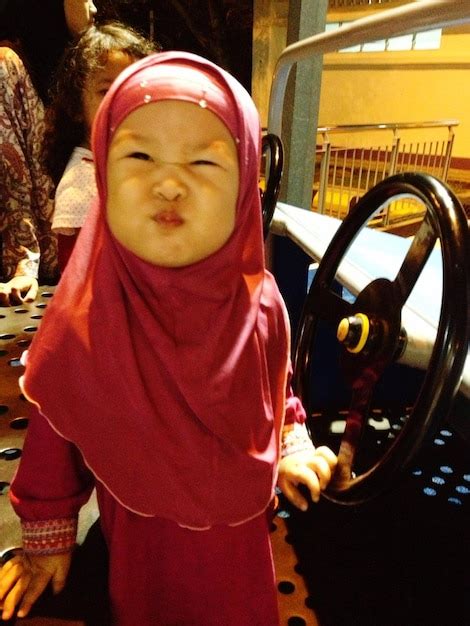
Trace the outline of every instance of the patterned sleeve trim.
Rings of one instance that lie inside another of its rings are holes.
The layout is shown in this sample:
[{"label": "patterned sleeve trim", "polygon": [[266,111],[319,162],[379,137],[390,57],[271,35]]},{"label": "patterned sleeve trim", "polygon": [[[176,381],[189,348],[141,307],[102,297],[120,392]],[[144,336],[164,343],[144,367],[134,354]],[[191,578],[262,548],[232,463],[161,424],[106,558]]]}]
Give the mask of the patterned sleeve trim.
[{"label": "patterned sleeve trim", "polygon": [[281,457],[283,458],[291,454],[316,449],[312,442],[308,433],[305,423],[301,424],[296,422],[294,423],[285,425],[282,430],[281,447]]},{"label": "patterned sleeve trim", "polygon": [[74,518],[59,519],[40,521],[28,521],[22,520],[21,524],[22,528],[23,546],[25,552],[41,555],[57,554],[70,551],[75,546],[78,520]]}]

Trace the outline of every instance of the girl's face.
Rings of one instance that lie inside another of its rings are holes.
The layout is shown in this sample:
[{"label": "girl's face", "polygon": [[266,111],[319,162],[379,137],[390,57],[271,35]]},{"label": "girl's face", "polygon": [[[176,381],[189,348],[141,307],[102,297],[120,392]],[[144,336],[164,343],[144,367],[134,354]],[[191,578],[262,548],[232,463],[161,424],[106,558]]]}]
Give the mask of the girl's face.
[{"label": "girl's face", "polygon": [[164,267],[183,267],[204,259],[222,247],[227,241],[234,230],[239,181],[238,155],[235,143],[229,130],[219,118],[209,110],[188,102],[167,100],[144,105],[132,112],[118,127],[110,144],[107,166],[107,218],[110,229],[121,244],[145,261]]},{"label": "girl's face", "polygon": [[97,111],[100,104],[113,82],[121,72],[136,60],[125,53],[120,51],[112,51],[108,53],[105,64],[101,68],[94,72],[90,73],[85,82],[82,95],[82,103],[84,122],[86,129],[86,147],[89,147],[92,125]]}]

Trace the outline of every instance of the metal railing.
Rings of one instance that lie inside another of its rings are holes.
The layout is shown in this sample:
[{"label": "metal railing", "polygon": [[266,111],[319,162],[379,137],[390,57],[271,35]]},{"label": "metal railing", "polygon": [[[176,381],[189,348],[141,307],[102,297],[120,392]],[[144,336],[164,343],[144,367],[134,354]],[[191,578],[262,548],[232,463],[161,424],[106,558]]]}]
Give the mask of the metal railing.
[{"label": "metal railing", "polygon": [[[399,172],[412,171],[428,172],[445,181],[447,179],[454,139],[454,127],[458,125],[457,119],[417,123],[401,123],[345,125],[319,127],[317,133],[321,144],[317,151],[313,186],[312,209],[321,213],[342,219],[363,195],[366,191],[385,178]],[[404,221],[416,218],[423,213],[424,207],[418,203],[410,200],[399,200],[386,207],[374,217],[375,226],[384,227],[396,221]],[[353,145],[352,135],[369,132],[378,131],[386,137],[377,145],[359,141],[359,147]],[[341,142],[332,142],[332,136],[347,135]],[[407,141],[406,136],[409,131],[419,131],[419,139],[417,133]],[[439,129],[448,129],[443,138],[438,136]],[[427,129],[434,129],[431,136],[427,133]],[[422,136],[422,130],[426,131],[426,136]]]},{"label": "metal railing", "polygon": [[341,9],[351,7],[364,6],[369,8],[371,4],[372,5],[382,5],[387,4],[395,0],[329,0],[328,5],[330,10]]}]

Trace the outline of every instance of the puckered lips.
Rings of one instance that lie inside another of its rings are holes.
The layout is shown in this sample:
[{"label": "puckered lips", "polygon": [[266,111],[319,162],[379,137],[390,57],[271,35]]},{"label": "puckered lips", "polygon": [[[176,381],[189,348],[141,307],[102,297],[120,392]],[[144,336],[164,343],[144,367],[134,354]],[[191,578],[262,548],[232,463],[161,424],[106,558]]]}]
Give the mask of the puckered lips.
[{"label": "puckered lips", "polygon": [[158,224],[163,227],[168,228],[176,227],[181,225],[185,222],[177,211],[172,209],[165,209],[160,211],[159,211],[154,215],[152,219]]}]

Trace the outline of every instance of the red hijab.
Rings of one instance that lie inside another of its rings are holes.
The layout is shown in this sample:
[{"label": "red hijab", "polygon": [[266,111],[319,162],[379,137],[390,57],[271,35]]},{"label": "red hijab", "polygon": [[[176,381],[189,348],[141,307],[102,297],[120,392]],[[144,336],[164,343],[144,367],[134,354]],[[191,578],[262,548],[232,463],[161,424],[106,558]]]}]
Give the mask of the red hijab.
[{"label": "red hijab", "polygon": [[[269,504],[275,479],[284,406],[290,335],[283,303],[272,276],[265,269],[258,181],[260,138],[259,118],[250,96],[234,78],[215,65],[195,55],[179,52],[156,53],[134,64],[121,74],[103,101],[95,121],[93,139],[99,197],[88,218],[67,267],[28,355],[22,389],[59,434],[76,445],[95,476],[123,506],[141,515],[166,517],[191,528],[206,528],[218,523],[238,524],[260,513]],[[239,158],[240,182],[234,233],[222,248],[196,264],[181,268],[160,268],[142,260],[121,245],[111,234],[106,223],[106,164],[108,149],[115,129],[128,114],[145,103],[171,99],[184,100],[207,108],[221,118],[236,140]]]}]

